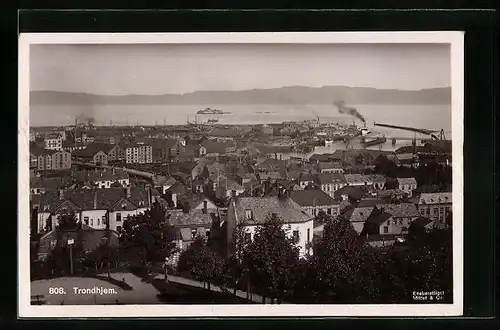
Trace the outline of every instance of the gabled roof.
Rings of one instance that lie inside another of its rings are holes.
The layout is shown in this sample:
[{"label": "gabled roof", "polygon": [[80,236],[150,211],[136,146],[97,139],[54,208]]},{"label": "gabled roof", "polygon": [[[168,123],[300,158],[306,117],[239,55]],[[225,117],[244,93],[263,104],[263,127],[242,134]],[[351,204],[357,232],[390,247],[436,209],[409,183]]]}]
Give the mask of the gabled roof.
[{"label": "gabled roof", "polygon": [[[301,207],[290,198],[270,197],[246,197],[244,198],[238,198],[234,201],[236,205],[235,210],[238,220],[239,221],[247,225],[254,225],[263,224],[269,216],[274,213],[284,221],[284,223],[296,223],[307,222],[313,218],[301,210]],[[251,210],[252,214],[252,219],[246,219],[245,210]]]},{"label": "gabled roof", "polygon": [[348,184],[363,183],[372,183],[371,179],[365,175],[359,174],[345,174],[344,177],[346,181]]},{"label": "gabled roof", "polygon": [[290,192],[290,198],[299,205],[303,207],[328,206],[337,205],[339,204],[331,197],[320,189],[309,189],[307,190],[296,190]]},{"label": "gabled roof", "polygon": [[367,223],[371,223],[376,225],[379,226],[381,225],[391,218],[393,215],[384,211],[374,209],[370,215],[366,220]]},{"label": "gabled roof", "polygon": [[[61,200],[59,191],[52,192],[48,192],[42,195],[40,199],[40,212],[54,211],[63,203],[69,201],[82,210],[108,210],[114,207],[117,202],[123,198],[125,199],[137,208],[140,207],[146,207],[148,204],[148,194],[145,188],[134,187],[130,187],[131,196],[127,197],[126,189],[122,188],[94,189],[77,189],[69,191],[65,191]],[[46,206],[48,206],[48,210],[46,210]]]},{"label": "gabled roof", "polygon": [[376,206],[378,209],[382,209],[386,212],[394,216],[395,217],[416,217],[420,216],[420,215],[414,203],[399,203],[397,204],[380,204]]},{"label": "gabled roof", "polygon": [[337,173],[321,173],[317,175],[318,181],[322,184],[327,184],[331,183],[336,184],[345,184],[347,183],[343,174]]},{"label": "gabled roof", "polygon": [[415,178],[411,177],[412,178],[397,178],[397,181],[400,186],[402,184],[407,185],[417,185],[417,182]]},{"label": "gabled roof", "polygon": [[[203,210],[192,210],[188,213],[185,213],[181,210],[174,210],[169,213],[170,215],[169,223],[174,226],[179,227],[201,226],[210,227],[212,224],[212,215],[209,209],[207,213],[203,213]],[[191,235],[191,233],[188,234]]]},{"label": "gabled roof", "polygon": [[184,194],[188,191],[187,187],[182,183],[183,182],[177,181],[166,191],[169,191],[170,193],[179,194]]},{"label": "gabled roof", "polygon": [[431,219],[422,217],[418,217],[418,218],[413,221],[412,221],[411,225],[413,226],[426,227],[432,224],[433,222]]},{"label": "gabled roof", "polygon": [[452,193],[450,192],[442,192],[438,193],[423,193],[421,194],[419,199],[418,204],[433,204],[448,203],[452,203]]},{"label": "gabled roof", "polygon": [[353,222],[365,222],[371,214],[374,208],[375,207],[371,206],[369,207],[356,207],[351,209],[344,213],[344,216],[348,221]]}]

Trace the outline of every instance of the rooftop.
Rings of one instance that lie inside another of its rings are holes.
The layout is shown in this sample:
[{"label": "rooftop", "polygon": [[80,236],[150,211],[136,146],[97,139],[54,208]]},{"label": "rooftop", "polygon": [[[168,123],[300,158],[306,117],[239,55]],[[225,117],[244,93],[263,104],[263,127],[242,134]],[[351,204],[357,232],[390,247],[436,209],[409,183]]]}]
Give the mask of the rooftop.
[{"label": "rooftop", "polygon": [[[284,221],[284,223],[297,223],[306,222],[313,219],[312,217],[302,211],[300,206],[290,198],[270,197],[245,197],[245,198],[236,198],[236,211],[238,220],[249,225],[256,225],[265,223],[266,219],[274,213]],[[246,219],[245,211],[250,210],[252,213],[252,219]]]},{"label": "rooftop", "polygon": [[339,203],[331,197],[320,189],[310,189],[306,190],[294,190],[290,192],[290,198],[299,205],[303,207],[314,206],[323,206],[336,205]]},{"label": "rooftop", "polygon": [[448,203],[452,203],[452,193],[450,192],[442,192],[438,193],[423,193],[421,194],[419,199],[418,204],[433,204]]}]

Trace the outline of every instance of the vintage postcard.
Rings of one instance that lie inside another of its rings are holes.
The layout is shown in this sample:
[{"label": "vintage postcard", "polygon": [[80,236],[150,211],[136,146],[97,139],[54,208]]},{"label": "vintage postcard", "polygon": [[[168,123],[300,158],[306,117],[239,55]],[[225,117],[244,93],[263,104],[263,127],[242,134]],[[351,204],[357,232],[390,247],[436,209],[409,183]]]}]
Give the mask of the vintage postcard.
[{"label": "vintage postcard", "polygon": [[323,32],[311,33],[20,34],[19,41],[19,317],[188,317],[289,316],[293,317],[364,316],[457,316],[463,313],[463,32]]}]

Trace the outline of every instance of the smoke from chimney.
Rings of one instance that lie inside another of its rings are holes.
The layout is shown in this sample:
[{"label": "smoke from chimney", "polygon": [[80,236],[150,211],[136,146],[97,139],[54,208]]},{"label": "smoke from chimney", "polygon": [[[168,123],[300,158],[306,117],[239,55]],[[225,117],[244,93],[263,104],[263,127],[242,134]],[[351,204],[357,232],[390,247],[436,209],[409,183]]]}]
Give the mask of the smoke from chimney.
[{"label": "smoke from chimney", "polygon": [[345,102],[343,101],[337,101],[339,102],[334,102],[334,105],[338,107],[339,113],[346,114],[347,114],[354,117],[358,119],[364,123],[366,123],[366,121],[362,114],[357,111],[357,109],[350,107],[345,106]]}]

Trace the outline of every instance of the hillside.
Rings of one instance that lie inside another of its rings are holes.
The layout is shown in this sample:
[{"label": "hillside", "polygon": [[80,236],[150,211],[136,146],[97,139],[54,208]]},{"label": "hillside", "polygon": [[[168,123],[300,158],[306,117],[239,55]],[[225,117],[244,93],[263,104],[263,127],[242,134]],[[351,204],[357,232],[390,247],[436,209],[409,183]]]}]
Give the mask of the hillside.
[{"label": "hillside", "polygon": [[180,94],[148,95],[129,95],[117,96],[51,91],[31,91],[30,96],[30,103],[37,105],[48,105],[69,104],[73,105],[94,104],[195,104],[203,105],[226,104],[329,104],[341,100],[349,104],[451,104],[451,87],[437,88],[412,91],[389,89],[380,89],[359,87],[329,86],[316,88],[296,86],[271,89],[257,89],[241,91],[198,91],[190,93]]}]

